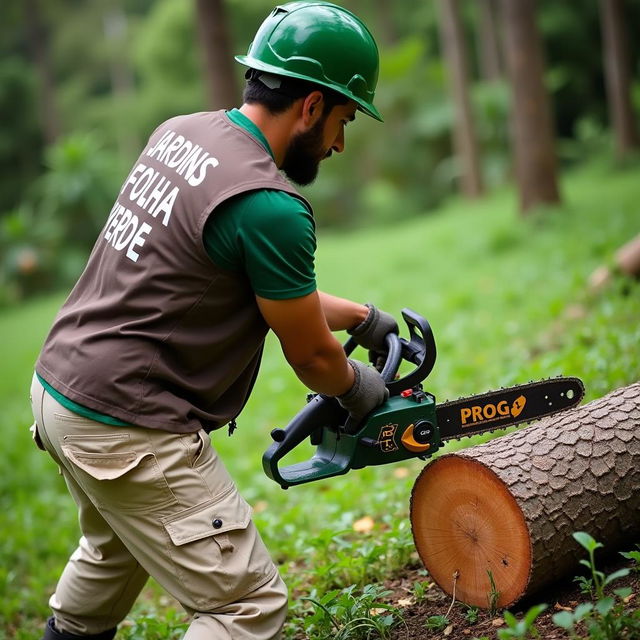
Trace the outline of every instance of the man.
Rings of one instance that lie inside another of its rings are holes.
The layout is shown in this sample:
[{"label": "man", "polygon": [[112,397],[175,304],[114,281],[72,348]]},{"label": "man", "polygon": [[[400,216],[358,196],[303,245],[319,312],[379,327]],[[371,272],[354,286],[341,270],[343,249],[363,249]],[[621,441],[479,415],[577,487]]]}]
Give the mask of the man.
[{"label": "man", "polygon": [[247,55],[236,58],[248,67],[244,105],[229,112],[201,113],[173,118],[156,129],[124,184],[83,273],[57,317],[37,363],[32,390],[35,441],[54,457],[78,506],[82,537],[49,602],[52,609],[44,640],[84,638],[111,639],[150,574],[193,616],[186,639],[255,640],[278,638],[286,613],[287,591],[252,522],[250,512],[209,442],[208,432],[234,422],[252,389],[267,331],[271,328],[280,340],[285,357],[303,383],[315,392],[335,396],[356,421],[386,399],[386,388],[377,370],[348,359],[330,330],[348,329],[364,347],[381,352],[386,333],[398,331],[394,319],[378,309],[317,292],[313,267],[315,239],[311,208],[279,171],[301,185],[314,181],[321,160],[344,149],[344,128],[358,109],[380,120],[373,103],[379,58],[374,40],[358,18],[342,8],[326,3],[295,2],[276,8],[261,26]]}]

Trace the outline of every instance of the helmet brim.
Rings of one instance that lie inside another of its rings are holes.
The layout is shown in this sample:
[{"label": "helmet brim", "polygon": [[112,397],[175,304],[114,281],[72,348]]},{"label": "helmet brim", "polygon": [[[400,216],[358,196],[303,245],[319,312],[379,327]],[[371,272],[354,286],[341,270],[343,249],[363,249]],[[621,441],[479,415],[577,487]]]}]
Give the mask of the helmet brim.
[{"label": "helmet brim", "polygon": [[358,106],[358,110],[380,122],[384,122],[383,118],[374,105],[366,101],[349,91],[330,83],[293,72],[263,62],[250,56],[244,55],[236,55],[235,60],[239,63],[250,68],[276,75],[294,78],[327,87],[356,102]]}]

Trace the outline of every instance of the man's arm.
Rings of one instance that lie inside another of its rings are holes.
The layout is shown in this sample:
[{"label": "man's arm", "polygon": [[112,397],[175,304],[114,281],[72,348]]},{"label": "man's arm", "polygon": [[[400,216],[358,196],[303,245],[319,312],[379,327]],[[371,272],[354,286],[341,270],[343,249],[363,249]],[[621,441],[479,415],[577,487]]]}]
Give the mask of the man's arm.
[{"label": "man's arm", "polygon": [[363,322],[367,317],[369,310],[365,305],[360,304],[319,291],[318,292],[319,300],[327,322],[328,326],[331,331],[335,331],[351,329]]},{"label": "man's arm", "polygon": [[[264,319],[279,339],[284,355],[300,380],[313,391],[331,396],[344,394],[352,388],[354,381],[354,373],[346,358],[343,348],[330,331],[330,327],[335,321],[339,325],[351,320],[350,314],[357,315],[346,305],[341,305],[341,299],[321,294],[326,298],[330,308],[330,318],[325,318],[326,312],[318,292],[314,292],[308,295],[296,298],[280,300],[272,300],[256,296],[257,302]],[[349,326],[359,323],[357,316]],[[363,306],[365,318],[368,309]]]}]

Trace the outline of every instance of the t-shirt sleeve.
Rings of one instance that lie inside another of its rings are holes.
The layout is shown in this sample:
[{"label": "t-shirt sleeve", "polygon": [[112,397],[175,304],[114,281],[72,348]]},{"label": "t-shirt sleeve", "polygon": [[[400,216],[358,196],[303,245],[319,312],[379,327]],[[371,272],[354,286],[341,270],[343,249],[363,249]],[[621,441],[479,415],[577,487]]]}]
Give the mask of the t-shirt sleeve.
[{"label": "t-shirt sleeve", "polygon": [[[261,190],[235,198],[223,211],[213,213],[205,230],[205,243],[213,252],[208,249],[210,256],[223,267],[241,267],[247,275],[256,294],[267,299],[288,299],[307,295],[316,290],[314,259],[316,246],[315,225],[311,212],[301,200],[285,192],[270,190]],[[217,243],[215,237],[216,233],[220,235]],[[222,243],[222,251],[216,251],[221,246],[218,242]]]}]

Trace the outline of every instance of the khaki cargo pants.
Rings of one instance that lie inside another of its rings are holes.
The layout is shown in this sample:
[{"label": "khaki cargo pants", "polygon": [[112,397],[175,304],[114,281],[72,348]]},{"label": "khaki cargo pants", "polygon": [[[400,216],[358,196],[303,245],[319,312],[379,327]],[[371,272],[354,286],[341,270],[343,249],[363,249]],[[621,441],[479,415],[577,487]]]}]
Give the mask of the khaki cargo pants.
[{"label": "khaki cargo pants", "polygon": [[110,426],[87,419],[65,409],[44,389],[34,375],[31,393],[35,422],[34,438],[57,462],[78,508],[82,535],[77,550],[72,554],[50,601],[57,629],[76,635],[94,635],[117,626],[128,613],[150,574],[180,603],[193,619],[184,637],[189,640],[263,640],[279,638],[287,607],[287,591],[251,519],[251,509],[240,495],[205,433],[177,434],[142,428]]}]

